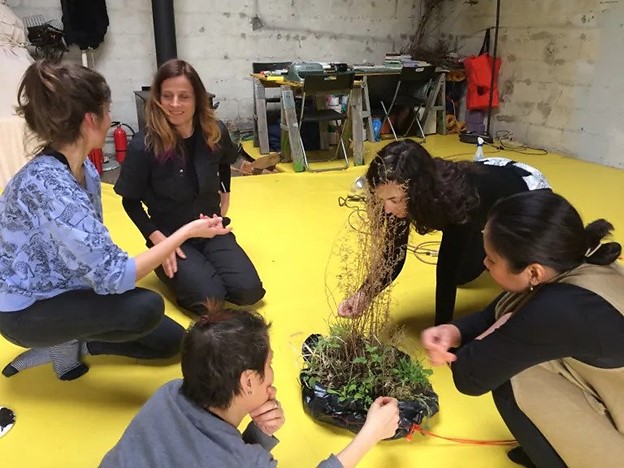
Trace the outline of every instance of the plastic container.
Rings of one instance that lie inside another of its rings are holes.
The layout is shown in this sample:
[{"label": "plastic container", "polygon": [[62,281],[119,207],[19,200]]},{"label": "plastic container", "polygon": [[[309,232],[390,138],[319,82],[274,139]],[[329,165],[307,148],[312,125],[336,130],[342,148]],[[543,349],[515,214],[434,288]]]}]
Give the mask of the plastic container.
[{"label": "plastic container", "polygon": [[477,148],[474,155],[474,161],[479,161],[485,159],[485,154],[484,156],[483,147],[484,141],[481,137],[477,137]]},{"label": "plastic container", "polygon": [[382,120],[379,118],[373,118],[372,123],[374,141],[380,141],[381,136]]}]

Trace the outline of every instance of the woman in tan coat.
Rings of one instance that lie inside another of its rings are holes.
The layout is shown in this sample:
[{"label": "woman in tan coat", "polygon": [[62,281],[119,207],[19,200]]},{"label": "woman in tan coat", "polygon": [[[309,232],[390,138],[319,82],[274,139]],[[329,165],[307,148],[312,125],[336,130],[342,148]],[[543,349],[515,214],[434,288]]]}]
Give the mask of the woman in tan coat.
[{"label": "woman in tan coat", "polygon": [[622,248],[617,242],[600,243],[614,228],[606,220],[597,220],[584,227],[578,212],[564,198],[549,191],[520,193],[499,202],[491,211],[484,232],[485,264],[494,280],[507,291],[482,311],[452,322],[425,330],[421,338],[433,365],[450,363],[456,387],[463,393],[476,396],[491,391],[499,413],[521,446],[508,454],[512,460],[525,466],[552,467],[621,466],[624,455],[624,400],[621,396],[624,385],[624,273],[617,260]]}]

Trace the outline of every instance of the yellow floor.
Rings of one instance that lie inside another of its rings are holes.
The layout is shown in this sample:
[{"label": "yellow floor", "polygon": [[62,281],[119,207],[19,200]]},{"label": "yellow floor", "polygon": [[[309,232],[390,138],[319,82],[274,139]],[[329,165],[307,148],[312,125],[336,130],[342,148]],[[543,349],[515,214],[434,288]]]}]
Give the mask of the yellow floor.
[{"label": "yellow floor", "polygon": [[[297,379],[300,364],[299,351],[302,340],[312,332],[326,332],[328,318],[333,311],[326,297],[325,283],[332,284],[326,273],[334,270],[336,259],[330,259],[331,248],[344,231],[348,210],[337,205],[337,197],[346,195],[354,179],[365,171],[363,167],[352,167],[345,171],[320,174],[302,173],[284,173],[232,179],[231,223],[239,240],[255,263],[268,293],[258,309],[273,322],[272,338],[278,395],[286,411],[287,423],[277,435],[283,442],[273,451],[283,467],[311,467],[331,452],[341,449],[352,437],[349,433],[316,423],[303,413]],[[58,382],[50,367],[28,370],[9,379],[0,376],[0,404],[12,408],[17,416],[16,426],[0,442],[0,467],[94,467],[118,438],[139,407],[164,382],[180,376],[179,366],[175,363],[155,364],[120,358],[95,357],[88,360],[91,368],[88,374],[74,382]],[[507,153],[508,157],[535,165],[547,175],[555,189],[570,199],[588,221],[602,216],[616,225],[616,240],[624,243],[624,172],[555,155],[529,156]],[[382,443],[371,451],[360,467],[512,467],[504,448],[463,446],[416,435],[411,443],[405,440]],[[480,439],[502,439],[510,436],[496,411],[489,395],[476,398],[461,395],[454,389],[448,368],[435,369],[433,384],[440,397],[441,412],[430,423],[431,430],[443,435]],[[394,290],[393,320],[406,326],[408,339],[415,343],[421,330],[432,323],[434,268],[410,256]],[[133,254],[143,250],[143,241],[124,213],[120,201],[108,185],[103,188],[105,220],[117,242]],[[495,294],[495,288],[487,278],[481,278],[473,285],[459,292],[458,305],[460,315],[479,307]],[[468,158],[474,149],[451,136],[429,136],[426,146],[434,155]],[[20,350],[0,338],[0,365],[7,363]],[[168,300],[166,312],[184,325],[190,321]],[[156,277],[151,274],[141,285],[162,291]],[[366,155],[370,157],[378,144],[367,146]],[[440,238],[414,236],[413,242]]]}]

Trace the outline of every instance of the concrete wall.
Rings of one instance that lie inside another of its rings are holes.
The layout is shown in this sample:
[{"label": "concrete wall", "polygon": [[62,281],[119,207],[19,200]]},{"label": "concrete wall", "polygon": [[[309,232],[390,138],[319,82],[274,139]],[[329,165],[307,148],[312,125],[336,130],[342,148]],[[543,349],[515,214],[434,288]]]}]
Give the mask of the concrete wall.
[{"label": "concrete wall", "polygon": [[[502,0],[499,54],[503,59],[499,84],[502,101],[493,121],[493,130],[511,130],[515,139],[530,145],[564,152],[583,159],[607,165],[624,168],[624,63],[621,53],[624,48],[624,0]],[[483,29],[495,24],[496,0],[467,1],[463,0],[445,0],[439,16],[441,23],[437,33],[445,43],[458,46],[460,52],[470,55],[478,53],[483,36]]]},{"label": "concrete wall", "polygon": [[[216,95],[220,105],[218,112],[219,117],[236,125],[249,127],[252,114],[252,86],[249,77],[252,61],[283,60],[345,61],[351,63],[366,60],[381,63],[386,52],[399,50],[413,31],[419,12],[420,0],[175,0],[175,7],[178,56],[189,61],[198,71],[208,89]],[[107,0],[110,25],[104,43],[94,52],[95,68],[105,76],[112,89],[113,99],[112,112],[114,120],[121,120],[136,127],[136,115],[133,92],[149,84],[156,67],[151,6],[149,0]],[[8,0],[8,4],[19,17],[40,13],[47,18],[61,18],[60,0]],[[74,45],[64,59],[80,61],[80,53]],[[257,15],[264,26],[254,31],[250,21]]]}]

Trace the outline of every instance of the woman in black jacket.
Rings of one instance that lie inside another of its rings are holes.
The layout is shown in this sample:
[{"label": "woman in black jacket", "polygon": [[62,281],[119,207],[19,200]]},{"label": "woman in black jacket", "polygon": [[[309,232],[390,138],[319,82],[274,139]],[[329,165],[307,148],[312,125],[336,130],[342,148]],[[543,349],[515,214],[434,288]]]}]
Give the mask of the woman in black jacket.
[{"label": "woman in black jacket", "polygon": [[[224,124],[216,119],[204,86],[195,69],[185,61],[173,59],[161,65],[154,79],[146,108],[146,133],[138,133],[130,143],[115,190],[122,197],[125,211],[147,240],[148,245],[160,243],[180,226],[200,216],[226,216],[229,205],[230,192],[230,166],[238,156]],[[217,239],[187,241],[171,255],[155,270],[158,278],[174,292],[178,305],[196,313],[203,312],[202,303],[208,299],[225,300],[238,305],[249,305],[258,301],[266,294],[255,268],[231,232]]]}]

